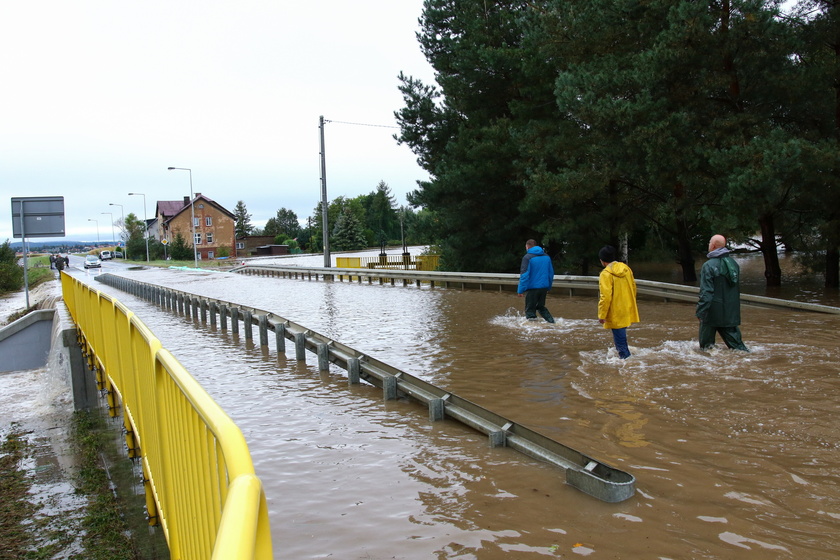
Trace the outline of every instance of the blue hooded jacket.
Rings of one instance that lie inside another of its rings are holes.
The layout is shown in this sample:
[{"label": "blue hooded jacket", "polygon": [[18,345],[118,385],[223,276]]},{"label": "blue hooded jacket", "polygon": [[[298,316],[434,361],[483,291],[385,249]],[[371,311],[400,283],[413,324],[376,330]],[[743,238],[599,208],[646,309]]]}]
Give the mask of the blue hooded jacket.
[{"label": "blue hooded jacket", "polygon": [[554,271],[551,259],[540,246],[534,246],[527,251],[526,255],[522,259],[518,289],[519,294],[531,289],[551,288],[554,277]]}]

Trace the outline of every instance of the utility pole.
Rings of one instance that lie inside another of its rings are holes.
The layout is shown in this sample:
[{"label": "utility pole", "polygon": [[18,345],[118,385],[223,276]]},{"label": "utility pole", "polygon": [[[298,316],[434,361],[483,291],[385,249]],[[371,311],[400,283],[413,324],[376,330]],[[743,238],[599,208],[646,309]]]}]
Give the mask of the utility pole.
[{"label": "utility pole", "polygon": [[319,119],[320,127],[320,145],[321,167],[321,182],[322,214],[323,244],[324,263],[324,267],[329,268],[331,265],[330,251],[329,246],[328,207],[326,177],[325,150],[324,129],[325,120],[321,115]]}]

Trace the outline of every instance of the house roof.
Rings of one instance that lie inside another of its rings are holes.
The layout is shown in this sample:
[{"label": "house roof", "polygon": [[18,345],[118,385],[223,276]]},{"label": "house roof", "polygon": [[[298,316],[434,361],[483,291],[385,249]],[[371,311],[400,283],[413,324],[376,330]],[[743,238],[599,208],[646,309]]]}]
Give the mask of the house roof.
[{"label": "house roof", "polygon": [[[191,208],[189,202],[185,205],[182,199],[178,201],[157,201],[157,208],[158,212],[163,218],[163,223],[166,224],[181,213]],[[236,216],[231,212],[213,200],[205,196],[200,193],[196,193],[193,204],[203,201],[215,207],[220,211],[226,214],[234,220]]]}]

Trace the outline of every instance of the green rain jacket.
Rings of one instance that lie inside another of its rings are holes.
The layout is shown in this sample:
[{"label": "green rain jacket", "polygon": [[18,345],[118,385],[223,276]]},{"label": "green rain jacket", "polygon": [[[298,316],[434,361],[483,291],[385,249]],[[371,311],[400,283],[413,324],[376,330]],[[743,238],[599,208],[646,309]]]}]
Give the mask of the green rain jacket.
[{"label": "green rain jacket", "polygon": [[740,298],[739,279],[740,273],[738,263],[728,255],[729,249],[722,248],[708,254],[709,259],[701,268],[699,299],[696,310],[696,316],[706,325],[716,327],[731,327],[740,325]]}]

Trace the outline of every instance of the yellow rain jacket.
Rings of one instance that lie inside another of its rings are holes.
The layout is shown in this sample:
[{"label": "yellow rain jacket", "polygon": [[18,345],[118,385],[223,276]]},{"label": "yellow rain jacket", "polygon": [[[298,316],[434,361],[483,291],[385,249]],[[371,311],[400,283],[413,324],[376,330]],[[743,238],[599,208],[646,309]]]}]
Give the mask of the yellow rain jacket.
[{"label": "yellow rain jacket", "polygon": [[605,319],[604,328],[611,329],[618,329],[627,327],[631,324],[640,321],[636,300],[636,285],[632,271],[628,265],[618,261],[614,261],[606,266],[599,276],[599,286],[600,294],[598,306],[598,319]]}]

